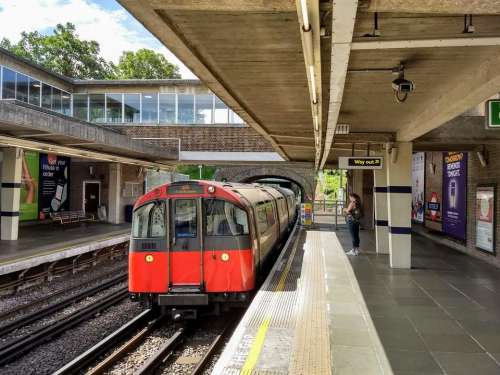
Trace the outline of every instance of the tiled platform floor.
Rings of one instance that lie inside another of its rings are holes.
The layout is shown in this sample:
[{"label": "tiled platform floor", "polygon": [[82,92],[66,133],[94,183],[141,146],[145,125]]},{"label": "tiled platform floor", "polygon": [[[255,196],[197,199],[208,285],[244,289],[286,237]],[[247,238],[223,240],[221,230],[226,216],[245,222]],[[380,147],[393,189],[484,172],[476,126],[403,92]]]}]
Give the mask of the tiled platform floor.
[{"label": "tiled platform floor", "polygon": [[[500,374],[500,269],[468,256],[434,243],[430,240],[413,234],[412,247],[412,270],[396,270],[389,268],[387,255],[376,255],[372,231],[361,231],[363,255],[348,258],[355,276],[382,349],[394,373],[402,375],[418,374],[481,375]],[[370,331],[363,327],[363,317],[344,313],[338,309],[339,299],[339,282],[335,278],[329,256],[325,253],[328,290],[335,291],[329,293],[328,302],[330,306],[330,339],[334,372],[340,374],[359,374],[380,373],[373,370],[376,366],[362,370],[373,358],[367,335]],[[346,251],[351,248],[347,230],[339,230],[334,235],[337,240],[332,241],[332,246],[340,246]]]},{"label": "tiled platform floor", "polygon": [[130,231],[130,223],[116,225],[104,223],[79,223],[64,225],[54,223],[52,224],[45,224],[24,226],[20,226],[19,231],[19,240],[15,241],[0,241],[0,263],[9,261],[13,259],[28,257],[50,251],[56,248],[62,248],[102,239]]}]

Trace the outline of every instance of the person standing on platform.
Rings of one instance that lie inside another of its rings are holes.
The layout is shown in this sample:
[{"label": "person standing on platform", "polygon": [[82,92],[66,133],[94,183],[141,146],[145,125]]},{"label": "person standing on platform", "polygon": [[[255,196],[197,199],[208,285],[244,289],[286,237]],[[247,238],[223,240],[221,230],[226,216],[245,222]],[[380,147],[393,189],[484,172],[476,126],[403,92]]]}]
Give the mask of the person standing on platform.
[{"label": "person standing on platform", "polygon": [[346,215],[346,220],[352,240],[352,249],[345,254],[355,256],[359,255],[360,238],[359,236],[360,224],[360,220],[363,215],[361,201],[360,197],[355,193],[349,193],[349,205],[344,211]]}]

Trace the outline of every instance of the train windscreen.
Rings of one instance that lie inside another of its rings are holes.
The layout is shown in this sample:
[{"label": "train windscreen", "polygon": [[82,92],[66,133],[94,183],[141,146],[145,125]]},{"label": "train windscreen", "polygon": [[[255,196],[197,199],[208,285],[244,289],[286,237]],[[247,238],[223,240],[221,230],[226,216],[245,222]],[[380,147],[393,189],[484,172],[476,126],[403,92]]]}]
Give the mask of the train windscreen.
[{"label": "train windscreen", "polygon": [[135,238],[158,238],[165,237],[166,233],[165,210],[165,202],[151,202],[138,208],[134,211],[133,220],[132,236]]}]

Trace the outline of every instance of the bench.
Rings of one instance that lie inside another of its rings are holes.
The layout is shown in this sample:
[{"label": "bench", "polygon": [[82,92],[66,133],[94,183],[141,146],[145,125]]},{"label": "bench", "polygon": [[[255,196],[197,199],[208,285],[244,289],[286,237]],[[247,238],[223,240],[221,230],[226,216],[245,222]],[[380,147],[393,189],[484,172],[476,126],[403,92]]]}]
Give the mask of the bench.
[{"label": "bench", "polygon": [[60,224],[64,224],[73,223],[87,221],[94,221],[96,217],[92,214],[85,213],[82,209],[77,211],[71,211],[53,212],[49,214],[53,222],[59,222]]}]

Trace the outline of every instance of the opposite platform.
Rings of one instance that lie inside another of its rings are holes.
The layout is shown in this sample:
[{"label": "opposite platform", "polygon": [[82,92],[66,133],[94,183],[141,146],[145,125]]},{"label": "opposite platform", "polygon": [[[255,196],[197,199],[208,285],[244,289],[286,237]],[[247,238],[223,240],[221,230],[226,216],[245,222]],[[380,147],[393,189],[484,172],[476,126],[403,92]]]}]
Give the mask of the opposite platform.
[{"label": "opposite platform", "polygon": [[22,270],[46,263],[53,262],[122,243],[128,241],[130,236],[130,224],[115,225],[102,223],[87,223],[63,227],[50,224],[20,227],[20,239],[16,241],[0,241],[0,275],[6,274]]}]

